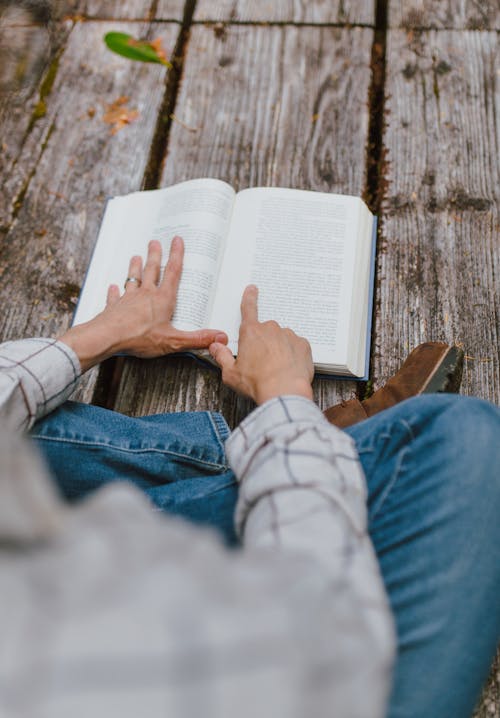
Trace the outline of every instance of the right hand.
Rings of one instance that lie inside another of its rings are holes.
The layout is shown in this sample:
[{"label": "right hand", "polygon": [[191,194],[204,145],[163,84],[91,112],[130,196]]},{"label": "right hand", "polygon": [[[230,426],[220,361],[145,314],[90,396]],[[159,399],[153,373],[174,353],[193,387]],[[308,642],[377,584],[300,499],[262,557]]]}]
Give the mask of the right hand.
[{"label": "right hand", "polygon": [[222,343],[216,342],[212,343],[209,348],[210,353],[221,368],[223,382],[232,389],[253,399],[258,405],[270,399],[282,395],[298,395],[312,399],[311,383],[314,373],[310,346],[307,340],[298,336],[290,329],[282,329],[276,321],[259,322],[257,310],[258,291],[256,286],[250,284],[244,291],[241,304],[241,314],[242,318],[239,335],[238,356],[234,358],[230,349]]}]

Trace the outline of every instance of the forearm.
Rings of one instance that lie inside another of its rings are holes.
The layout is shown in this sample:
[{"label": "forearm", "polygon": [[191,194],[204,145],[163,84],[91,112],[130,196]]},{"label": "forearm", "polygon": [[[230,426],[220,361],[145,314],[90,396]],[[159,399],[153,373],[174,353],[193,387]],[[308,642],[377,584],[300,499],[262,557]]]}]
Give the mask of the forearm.
[{"label": "forearm", "polygon": [[53,339],[36,338],[4,343],[0,347],[0,416],[13,430],[29,429],[37,419],[41,418],[66,400],[77,384],[81,371],[78,358],[70,347]]}]

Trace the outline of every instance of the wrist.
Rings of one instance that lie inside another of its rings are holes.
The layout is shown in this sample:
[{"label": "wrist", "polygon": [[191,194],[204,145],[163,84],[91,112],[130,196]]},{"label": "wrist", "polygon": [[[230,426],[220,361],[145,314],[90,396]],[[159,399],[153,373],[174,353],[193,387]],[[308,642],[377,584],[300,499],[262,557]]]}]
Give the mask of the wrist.
[{"label": "wrist", "polygon": [[72,328],[57,339],[69,346],[75,353],[79,359],[82,373],[120,351],[120,341],[114,328],[101,319],[101,314],[97,317],[90,321]]},{"label": "wrist", "polygon": [[259,405],[279,396],[290,395],[300,396],[312,400],[313,396],[311,383],[306,379],[298,378],[293,380],[287,379],[262,384],[257,387],[255,395],[255,402]]}]

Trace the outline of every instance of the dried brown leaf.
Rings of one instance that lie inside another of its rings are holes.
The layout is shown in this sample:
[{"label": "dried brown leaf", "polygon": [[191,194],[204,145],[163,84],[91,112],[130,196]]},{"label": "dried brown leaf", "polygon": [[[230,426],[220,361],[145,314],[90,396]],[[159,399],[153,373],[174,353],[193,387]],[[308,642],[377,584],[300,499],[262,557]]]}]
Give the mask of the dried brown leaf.
[{"label": "dried brown leaf", "polygon": [[131,109],[126,106],[129,100],[129,96],[121,96],[112,103],[106,106],[106,110],[102,120],[111,126],[111,134],[114,135],[121,129],[135,120],[139,115],[139,111],[136,109]]}]

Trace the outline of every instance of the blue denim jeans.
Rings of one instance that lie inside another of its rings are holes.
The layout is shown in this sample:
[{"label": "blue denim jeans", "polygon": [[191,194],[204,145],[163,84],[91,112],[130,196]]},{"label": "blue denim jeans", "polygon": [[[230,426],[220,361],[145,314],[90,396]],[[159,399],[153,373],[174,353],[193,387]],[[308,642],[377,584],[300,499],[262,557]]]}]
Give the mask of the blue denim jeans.
[{"label": "blue denim jeans", "polygon": [[[398,636],[398,654],[388,715],[392,718],[469,718],[492,661],[500,634],[500,564],[498,553],[500,542],[500,409],[483,401],[451,395],[432,395],[410,399],[347,430],[356,443],[369,488],[369,528],[396,621]],[[148,495],[157,509],[217,528],[229,544],[235,544],[233,517],[238,487],[225,459],[224,442],[230,432],[222,416],[214,412],[187,413],[131,418],[91,406],[69,402],[35,426],[32,433],[43,452],[66,499],[76,500],[106,483],[118,480],[132,481]]]}]

